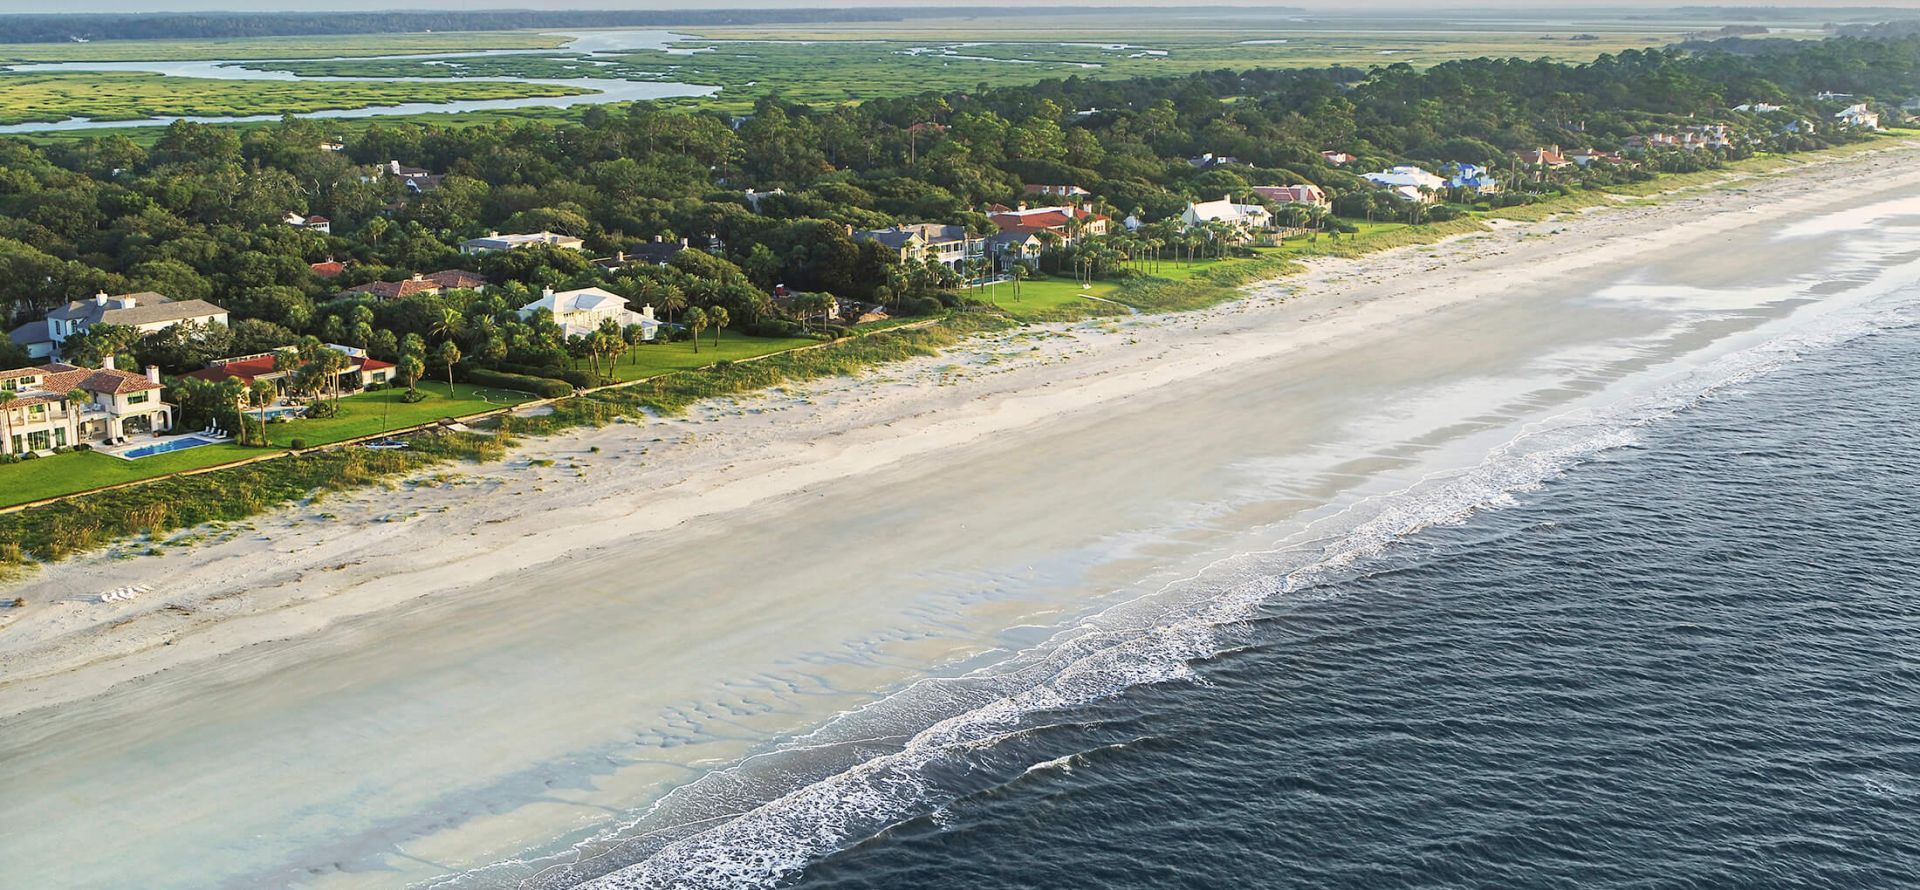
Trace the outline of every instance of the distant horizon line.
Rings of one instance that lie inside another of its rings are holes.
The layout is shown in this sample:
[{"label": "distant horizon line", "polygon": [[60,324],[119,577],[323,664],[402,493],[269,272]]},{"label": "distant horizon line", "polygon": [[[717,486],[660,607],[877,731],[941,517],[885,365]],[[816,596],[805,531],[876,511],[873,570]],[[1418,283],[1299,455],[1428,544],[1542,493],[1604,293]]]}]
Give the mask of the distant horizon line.
[{"label": "distant horizon line", "polygon": [[[936,11],[891,0],[830,2],[762,0],[713,0],[698,10],[675,5],[650,6],[604,0],[570,0],[564,5],[526,5],[540,0],[503,0],[499,6],[484,0],[413,0],[416,4],[398,8],[376,5],[348,8],[337,2],[306,8],[284,6],[268,10],[217,5],[169,8],[82,9],[0,12],[0,19],[222,15],[269,18],[289,16],[351,16],[378,13],[393,15],[464,13],[532,14],[603,13],[710,15],[717,12],[797,13],[809,11],[907,13],[916,18],[977,18],[957,9]],[[1347,15],[1417,11],[1430,13],[1531,12],[1546,15],[1615,11],[1683,13],[1720,12],[1764,13],[1802,11],[1871,13],[1920,11],[1920,0],[1867,4],[1813,0],[1789,3],[1691,3],[1676,6],[1655,0],[1614,0],[1543,9],[1527,0],[1477,0],[1455,4],[1422,3],[1415,0],[1294,0],[1288,3],[1264,3],[1257,0],[1217,0],[1195,5],[1169,6],[1161,0],[1058,0],[1048,9],[997,10],[996,14],[1036,15],[1124,10],[1173,14],[1224,10]],[[85,0],[67,4],[86,7]]]}]

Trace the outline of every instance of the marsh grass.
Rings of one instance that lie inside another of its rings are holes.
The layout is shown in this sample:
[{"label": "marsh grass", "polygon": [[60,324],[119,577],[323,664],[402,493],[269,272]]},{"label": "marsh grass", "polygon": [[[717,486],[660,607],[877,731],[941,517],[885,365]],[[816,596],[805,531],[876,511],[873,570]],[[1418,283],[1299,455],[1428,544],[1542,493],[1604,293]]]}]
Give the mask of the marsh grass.
[{"label": "marsh grass", "polygon": [[246,81],[168,76],[131,72],[0,73],[0,124],[55,122],[77,117],[95,120],[136,120],[159,116],[234,117],[261,114],[289,114],[413,103],[580,95],[590,91],[562,85],[486,82],[415,83]]}]

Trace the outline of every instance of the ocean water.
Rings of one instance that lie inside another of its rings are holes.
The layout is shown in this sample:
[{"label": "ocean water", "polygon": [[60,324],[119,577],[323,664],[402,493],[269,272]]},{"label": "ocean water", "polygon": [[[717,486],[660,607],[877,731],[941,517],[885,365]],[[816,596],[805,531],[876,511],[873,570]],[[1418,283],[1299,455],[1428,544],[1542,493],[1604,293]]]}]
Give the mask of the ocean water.
[{"label": "ocean water", "polygon": [[815,824],[822,842],[798,870],[778,868],[795,840],[667,859],[683,871],[659,884],[774,884],[818,890],[870,888],[1445,888],[1920,887],[1920,326],[1910,314],[1736,374],[1543,475],[1542,484],[1304,575],[1277,576],[1257,606],[1214,631],[1219,650],[1160,682],[1027,713],[990,742],[921,766],[926,807],[854,836],[832,821]]},{"label": "ocean water", "polygon": [[1855,280],[1844,297],[1793,299],[1798,312],[1515,428],[1395,490],[1375,489],[1243,538],[1193,575],[1064,626],[1042,629],[1017,656],[964,674],[932,676],[737,764],[720,766],[555,857],[516,860],[431,885],[438,890],[512,886],[523,890],[671,888],[1664,887],[1920,887],[1920,470],[1920,282],[1901,276]]}]

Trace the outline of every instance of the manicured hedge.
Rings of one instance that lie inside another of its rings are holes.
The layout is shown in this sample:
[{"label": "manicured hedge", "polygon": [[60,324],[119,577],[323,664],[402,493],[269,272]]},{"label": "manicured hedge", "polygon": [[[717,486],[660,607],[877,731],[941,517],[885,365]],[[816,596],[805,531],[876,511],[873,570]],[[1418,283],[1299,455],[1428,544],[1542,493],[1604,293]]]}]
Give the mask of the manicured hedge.
[{"label": "manicured hedge", "polygon": [[572,394],[575,386],[564,380],[476,368],[465,371],[467,382],[478,385],[530,393],[545,398],[559,398]]}]

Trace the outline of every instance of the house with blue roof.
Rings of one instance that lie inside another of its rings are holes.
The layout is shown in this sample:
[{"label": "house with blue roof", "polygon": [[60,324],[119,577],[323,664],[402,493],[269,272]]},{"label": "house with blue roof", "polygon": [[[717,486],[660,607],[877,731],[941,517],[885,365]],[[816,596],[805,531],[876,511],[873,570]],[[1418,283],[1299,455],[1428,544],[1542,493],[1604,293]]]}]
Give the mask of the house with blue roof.
[{"label": "house with blue roof", "polygon": [[1481,194],[1490,194],[1500,191],[1500,184],[1485,168],[1469,163],[1455,163],[1448,166],[1449,179],[1447,184],[1452,188],[1473,190]]}]

